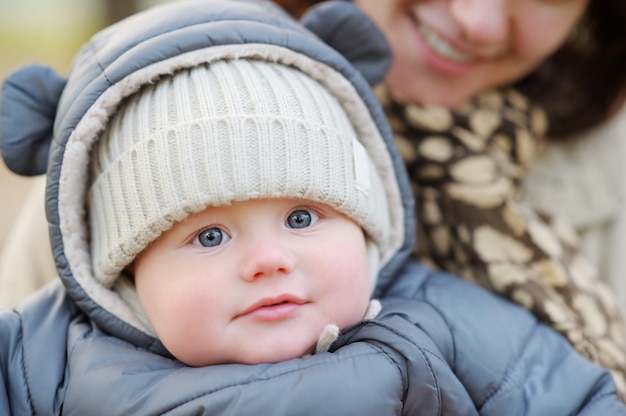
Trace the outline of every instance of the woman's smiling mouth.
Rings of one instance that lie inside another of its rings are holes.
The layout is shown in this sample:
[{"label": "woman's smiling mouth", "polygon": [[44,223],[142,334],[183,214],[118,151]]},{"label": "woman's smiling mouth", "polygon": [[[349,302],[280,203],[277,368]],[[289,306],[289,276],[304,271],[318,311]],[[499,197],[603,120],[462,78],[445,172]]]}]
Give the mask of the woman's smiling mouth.
[{"label": "woman's smiling mouth", "polygon": [[418,21],[417,26],[418,30],[427,44],[431,47],[431,49],[442,57],[448,59],[459,62],[469,62],[472,58],[468,55],[460,52],[452,47],[447,41],[434,31],[424,24]]}]

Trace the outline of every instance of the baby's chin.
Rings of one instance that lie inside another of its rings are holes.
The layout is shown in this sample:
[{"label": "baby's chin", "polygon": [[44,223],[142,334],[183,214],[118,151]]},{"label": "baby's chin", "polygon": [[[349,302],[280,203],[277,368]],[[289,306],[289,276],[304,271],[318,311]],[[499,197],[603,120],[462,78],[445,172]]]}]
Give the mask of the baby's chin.
[{"label": "baby's chin", "polygon": [[278,363],[284,361],[306,357],[312,355],[315,350],[315,345],[309,345],[302,347],[296,347],[296,346],[284,348],[276,349],[267,352],[259,351],[254,354],[240,357],[232,361],[234,363],[239,363],[253,365],[257,364]]},{"label": "baby's chin", "polygon": [[231,354],[218,355],[196,356],[192,357],[186,356],[174,356],[182,363],[192,367],[200,367],[224,364],[244,364],[249,365],[277,363],[288,360],[307,357],[313,354],[315,350],[316,343],[310,343],[298,345],[288,340],[281,344],[291,344],[289,345],[280,345],[246,349],[236,351],[230,350]]}]

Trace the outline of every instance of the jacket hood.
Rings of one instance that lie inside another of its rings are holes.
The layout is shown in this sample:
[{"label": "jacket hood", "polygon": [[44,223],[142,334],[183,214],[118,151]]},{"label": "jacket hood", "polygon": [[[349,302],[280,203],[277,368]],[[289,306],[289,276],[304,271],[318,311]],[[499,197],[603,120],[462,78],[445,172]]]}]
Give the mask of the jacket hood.
[{"label": "jacket hood", "polygon": [[85,313],[109,333],[161,354],[167,354],[161,343],[147,333],[130,308],[116,292],[104,286],[94,277],[91,265],[86,205],[91,148],[124,99],[160,77],[187,68],[226,59],[260,59],[292,66],[307,74],[333,92],[348,115],[363,145],[383,179],[390,209],[392,244],[387,253],[373,295],[381,296],[392,282],[399,268],[404,264],[414,245],[413,199],[403,163],[394,145],[392,133],[370,86],[382,79],[390,63],[389,47],[373,24],[350,2],[328,1],[313,9],[301,23],[295,21],[271,2],[230,0],[188,0],[155,7],[127,18],[96,34],[77,54],[67,77],[63,78],[47,68],[35,65],[18,69],[5,80],[0,98],[0,146],[7,166],[18,174],[31,175],[47,172],[46,207],[54,256],[60,276],[70,296]]}]

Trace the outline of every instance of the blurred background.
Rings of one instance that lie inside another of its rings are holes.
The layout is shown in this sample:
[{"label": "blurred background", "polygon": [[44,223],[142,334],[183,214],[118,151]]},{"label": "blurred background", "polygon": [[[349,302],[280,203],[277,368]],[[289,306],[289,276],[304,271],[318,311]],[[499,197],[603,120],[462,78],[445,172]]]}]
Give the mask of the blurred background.
[{"label": "blurred background", "polygon": [[[98,30],[134,12],[157,4],[175,0],[0,0],[0,82],[4,79],[10,72],[20,66],[32,63],[44,64],[53,68],[61,75],[66,75],[72,58],[81,46]],[[9,171],[2,160],[0,162],[0,251],[3,247],[7,234],[32,185],[32,178],[21,177]]]}]

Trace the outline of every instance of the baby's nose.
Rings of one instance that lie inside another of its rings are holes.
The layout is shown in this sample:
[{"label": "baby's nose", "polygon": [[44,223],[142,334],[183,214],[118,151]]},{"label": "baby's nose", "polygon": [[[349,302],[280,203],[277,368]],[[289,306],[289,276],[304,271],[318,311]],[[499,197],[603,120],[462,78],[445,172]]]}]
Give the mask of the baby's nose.
[{"label": "baby's nose", "polygon": [[261,242],[253,243],[247,252],[241,268],[241,277],[247,281],[253,281],[259,278],[283,275],[288,275],[293,270],[295,263],[295,258],[292,252],[282,243],[278,241],[269,241],[266,239]]}]

